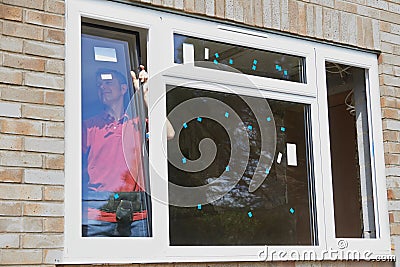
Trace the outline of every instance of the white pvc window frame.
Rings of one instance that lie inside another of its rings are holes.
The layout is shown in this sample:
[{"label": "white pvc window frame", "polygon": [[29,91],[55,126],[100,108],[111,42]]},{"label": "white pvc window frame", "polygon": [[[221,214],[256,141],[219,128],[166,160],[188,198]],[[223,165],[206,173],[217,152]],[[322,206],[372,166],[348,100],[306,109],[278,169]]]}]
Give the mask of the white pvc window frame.
[{"label": "white pvc window frame", "polygon": [[[369,110],[371,143],[374,147],[372,158],[375,170],[373,177],[377,239],[346,239],[349,250],[368,250],[377,255],[390,254],[390,244],[383,153],[382,130],[381,125],[377,60],[375,55],[272,34],[267,34],[238,27],[226,26],[220,23],[191,18],[108,1],[94,0],[67,0],[66,51],[66,97],[65,110],[66,116],[65,181],[65,240],[64,257],[60,260],[65,263],[128,263],[232,261],[292,260],[290,252],[298,251],[299,253],[313,251],[316,255],[320,255],[329,248],[336,248],[340,240],[335,238],[333,207],[333,198],[330,168],[330,154],[326,146],[329,142],[329,131],[327,115],[325,71],[325,62],[330,61],[365,68],[368,73]],[[168,206],[153,198],[152,205],[153,238],[81,238],[81,55],[81,27],[82,17],[134,27],[139,27],[148,30],[148,71],[151,78],[149,88],[162,88],[158,90],[149,90],[150,112],[149,116],[151,133],[160,133],[152,136],[149,154],[149,161],[158,163],[150,169],[151,193],[162,199],[167,199],[168,194],[167,161],[163,156],[166,145],[166,133],[163,126],[166,116],[166,100],[165,91],[166,85],[179,85],[185,82],[195,82],[197,87],[201,88],[203,84],[215,84],[218,91],[218,85],[227,86],[240,93],[251,96],[255,91],[260,92],[264,97],[307,104],[311,105],[311,113],[315,184],[314,184],[318,233],[318,245],[312,246],[169,246]],[[174,63],[173,33],[185,34],[189,36],[304,57],[306,62],[305,70],[307,79],[305,84],[247,75],[254,87],[250,88],[242,80],[242,74],[224,72],[201,68],[181,68]],[[273,251],[285,252],[272,258],[267,254]]]}]

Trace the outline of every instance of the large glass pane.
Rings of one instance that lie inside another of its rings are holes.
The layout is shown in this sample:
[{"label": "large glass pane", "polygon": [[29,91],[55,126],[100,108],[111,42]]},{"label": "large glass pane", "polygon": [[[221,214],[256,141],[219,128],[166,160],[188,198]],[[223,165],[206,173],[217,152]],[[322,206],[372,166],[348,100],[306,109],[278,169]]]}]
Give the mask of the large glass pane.
[{"label": "large glass pane", "polygon": [[[314,226],[315,213],[313,209],[314,202],[311,196],[313,191],[311,155],[310,124],[308,117],[310,106],[302,104],[205,90],[182,87],[168,87],[167,100],[167,109],[168,117],[177,133],[175,139],[168,143],[168,172],[170,205],[169,209],[170,245],[315,245],[316,228]],[[263,176],[257,188],[252,187],[256,175]],[[187,189],[192,193],[186,194]]]},{"label": "large glass pane", "polygon": [[131,71],[136,72],[141,56],[139,49],[139,32],[121,31],[106,27],[100,27],[84,24],[82,28],[82,60],[81,64],[82,74],[82,216],[82,236],[92,237],[151,236],[150,207],[150,198],[145,192],[148,187],[148,169],[147,144],[145,139],[147,114],[143,96],[143,86],[131,77]]},{"label": "large glass pane", "polygon": [[[245,74],[303,83],[306,83],[305,70],[305,59],[301,57],[266,51],[218,42],[191,37],[178,34],[174,34],[174,62],[180,64],[187,62],[194,62],[195,66],[210,68],[226,71],[239,71]],[[213,64],[205,64],[210,61]]]},{"label": "large glass pane", "polygon": [[336,237],[351,238],[376,238],[373,192],[372,183],[372,172],[368,120],[368,113],[366,82],[366,73],[365,69],[327,62],[326,67],[329,113],[329,126],[331,154],[331,162],[334,196],[334,204]]}]

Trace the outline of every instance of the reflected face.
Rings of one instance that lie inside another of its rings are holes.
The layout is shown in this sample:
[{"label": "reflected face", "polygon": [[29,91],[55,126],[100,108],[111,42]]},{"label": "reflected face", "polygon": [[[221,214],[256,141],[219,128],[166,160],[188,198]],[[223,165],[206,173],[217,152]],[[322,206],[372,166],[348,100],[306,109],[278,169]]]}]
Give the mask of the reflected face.
[{"label": "reflected face", "polygon": [[127,89],[127,85],[125,84],[121,84],[118,79],[113,77],[112,79],[103,79],[99,78],[97,82],[98,93],[99,97],[103,104],[110,106],[114,104],[122,104],[124,95],[126,93]]}]

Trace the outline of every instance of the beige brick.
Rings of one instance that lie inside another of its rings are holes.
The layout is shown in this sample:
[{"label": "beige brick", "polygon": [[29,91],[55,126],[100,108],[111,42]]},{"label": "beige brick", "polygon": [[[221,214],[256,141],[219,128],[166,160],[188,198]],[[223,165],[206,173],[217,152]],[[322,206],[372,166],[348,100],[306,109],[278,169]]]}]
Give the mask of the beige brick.
[{"label": "beige brick", "polygon": [[0,217],[0,232],[14,232],[20,233],[25,232],[23,233],[36,232],[42,232],[43,230],[43,219],[41,218],[27,217]]},{"label": "beige brick", "polygon": [[10,68],[0,67],[0,80],[2,83],[9,84],[14,84],[21,85],[22,83],[22,72],[19,70],[12,69]]},{"label": "beige brick", "polygon": [[214,16],[215,14],[215,1],[213,0],[205,0],[205,14],[209,16]]},{"label": "beige brick", "polygon": [[243,0],[242,3],[243,9],[243,13],[244,23],[250,25],[254,26],[254,14],[253,1],[251,1]]},{"label": "beige brick", "polygon": [[19,246],[19,235],[17,234],[4,234],[0,233],[0,248],[8,248],[6,249],[13,248],[18,248]]},{"label": "beige brick", "polygon": [[13,150],[22,150],[23,142],[23,138],[19,136],[15,136],[11,135],[0,134],[0,149]]},{"label": "beige brick", "polygon": [[20,68],[30,70],[40,71],[44,71],[45,67],[45,59],[29,56],[5,53],[3,59],[3,65],[7,67]]},{"label": "beige brick", "polygon": [[367,0],[366,3],[367,6],[370,6],[375,8],[387,10],[388,8],[388,3],[385,2],[387,1],[375,0]]},{"label": "beige brick", "polygon": [[5,117],[13,117],[17,118],[21,117],[21,104],[17,103],[5,102],[0,102],[0,116]]},{"label": "beige brick", "polygon": [[8,36],[0,35],[0,50],[15,52],[22,52],[23,45],[23,41],[22,39]]},{"label": "beige brick", "polygon": [[308,2],[312,3],[322,6],[326,7],[330,7],[333,8],[334,6],[334,1],[330,0],[311,0]]},{"label": "beige brick", "polygon": [[4,35],[8,35],[16,37],[20,37],[30,39],[39,40],[43,40],[43,30],[41,27],[30,25],[20,23],[4,21],[3,26],[3,33]]},{"label": "beige brick", "polygon": [[21,241],[22,239],[22,247],[25,248],[59,248],[63,246],[63,235],[53,234],[55,235],[46,234],[48,235],[38,234],[27,234],[22,236]]},{"label": "beige brick", "polygon": [[390,226],[390,233],[393,235],[399,235],[400,233],[400,224],[398,223],[392,223]]},{"label": "beige brick", "polygon": [[63,185],[64,183],[64,171],[54,170],[30,169],[25,169],[25,180],[24,178],[25,183],[30,184],[40,184],[59,185]]},{"label": "beige brick", "polygon": [[0,151],[0,164],[4,166],[26,167],[42,167],[42,157],[40,154],[34,153],[30,153],[15,151]]},{"label": "beige brick", "polygon": [[60,107],[51,106],[29,105],[22,105],[22,116],[26,118],[40,119],[45,120],[59,121],[63,121],[64,119],[64,109]]},{"label": "beige brick", "polygon": [[391,24],[387,22],[380,21],[380,29],[381,31],[390,32],[391,30]]},{"label": "beige brick", "polygon": [[384,156],[385,160],[385,164],[394,165],[399,165],[400,163],[400,155],[392,154],[385,154]]},{"label": "beige brick", "polygon": [[235,19],[234,18],[234,0],[225,0],[225,18],[231,20]]},{"label": "beige brick", "polygon": [[[393,34],[391,33],[383,32],[379,35],[381,35],[382,41],[389,43],[395,44],[400,42],[400,35]],[[400,65],[400,63],[396,64],[399,65]]]},{"label": "beige brick", "polygon": [[[63,250],[51,249],[44,249],[43,252],[43,262],[45,263],[52,264],[61,262],[63,258]],[[121,267],[123,267],[122,265]]]},{"label": "beige brick", "polygon": [[288,25],[281,24],[281,28],[284,30],[288,31],[289,30],[294,33],[298,33],[299,31],[299,13],[298,2],[294,0],[288,0],[288,5],[285,12],[282,12],[282,19],[286,20],[289,23],[284,23]]},{"label": "beige brick", "polygon": [[45,186],[44,189],[44,200],[53,201],[63,201],[64,199],[64,187],[58,186]]},{"label": "beige brick", "polygon": [[[392,12],[395,13],[400,14],[400,2],[396,1],[395,3],[386,3],[388,4],[388,8],[387,9]],[[384,7],[383,9],[385,9]]]},{"label": "beige brick", "polygon": [[55,138],[33,137],[25,137],[24,148],[27,151],[42,152],[55,153],[60,154],[64,153],[64,140]]},{"label": "beige brick", "polygon": [[8,250],[4,250],[0,251],[0,253],[1,263],[9,265],[14,264],[40,264],[42,261],[42,250],[38,249],[6,249]]},{"label": "beige brick", "polygon": [[272,13],[271,4],[271,0],[263,0],[263,26],[266,28],[272,28]]},{"label": "beige brick", "polygon": [[280,0],[271,0],[271,10],[272,18],[271,16],[272,22],[272,28],[276,29],[280,29],[281,27],[281,15],[280,4]]},{"label": "beige brick", "polygon": [[46,122],[44,125],[44,135],[50,137],[64,137],[64,123],[56,122]]},{"label": "beige brick", "polygon": [[45,155],[45,157],[44,168],[48,169],[63,170],[64,168],[64,156],[62,155],[57,155],[53,154],[55,155]]},{"label": "beige brick", "polygon": [[399,115],[400,111],[396,109],[394,109],[384,108],[382,111],[382,117],[385,118],[398,119],[399,117]]},{"label": "beige brick", "polygon": [[35,73],[31,72],[33,73],[26,73],[25,76],[25,85],[29,86],[45,88],[49,88],[53,89],[62,90],[64,89],[64,78],[61,76],[52,74],[44,73]]},{"label": "beige brick", "polygon": [[50,60],[47,60],[45,67],[46,72],[58,74],[64,74],[65,70],[64,61],[62,60],[48,59]]},{"label": "beige brick", "polygon": [[23,177],[23,169],[12,168],[8,168],[0,167],[0,182],[10,182],[19,183],[22,181]]},{"label": "beige brick", "polygon": [[315,27],[314,23],[315,19],[314,13],[314,9],[312,5],[306,5],[306,34],[309,36],[315,36]]},{"label": "beige brick", "polygon": [[382,107],[395,108],[397,107],[397,103],[396,98],[390,97],[381,97],[381,105]]},{"label": "beige brick", "polygon": [[356,18],[357,17],[352,14],[344,12],[340,12],[340,40],[345,43],[348,44],[356,45],[357,43],[357,34],[354,34],[354,30],[357,29],[357,23]]},{"label": "beige brick", "polygon": [[24,7],[36,9],[43,9],[44,5],[43,0],[2,0],[3,3],[7,4],[11,4],[11,5]]},{"label": "beige brick", "polygon": [[63,30],[47,29],[45,29],[44,32],[44,40],[47,42],[53,43],[64,44],[65,42],[65,34]]},{"label": "beige brick", "polygon": [[44,94],[43,90],[39,90],[30,88],[26,88],[13,86],[9,86],[5,87],[0,87],[1,93],[1,99],[6,100],[16,101],[20,102],[37,103],[39,104],[44,102]]},{"label": "beige brick", "polygon": [[45,0],[44,5],[44,10],[51,13],[61,14],[65,14],[65,3],[64,1],[56,0]]},{"label": "beige brick", "polygon": [[[290,9],[289,5],[291,4],[289,0],[282,0],[284,1],[280,1],[280,8],[281,12],[280,13],[280,29],[283,31],[293,31],[291,32],[297,33],[298,31],[298,26],[297,24],[295,28],[291,28],[290,25],[290,21],[292,18],[290,12],[293,12]],[[300,14],[296,14],[296,19],[299,19]]]},{"label": "beige brick", "polygon": [[63,233],[64,231],[64,218],[60,217],[60,218],[55,217],[53,218],[44,218],[43,223],[44,221],[44,232]]},{"label": "beige brick", "polygon": [[357,5],[353,3],[350,3],[346,1],[340,0],[336,0],[334,4],[335,8],[335,9],[340,10],[351,13],[352,13],[354,17],[354,14],[358,14],[357,13]]},{"label": "beige brick", "polygon": [[0,4],[0,19],[12,20],[17,21],[22,21],[22,8],[18,7],[11,6],[2,4]]},{"label": "beige brick", "polygon": [[382,10],[380,10],[377,17],[375,17],[373,18],[379,19],[383,21],[386,21],[390,23],[396,24],[400,24],[400,14],[396,14],[396,13],[389,12]]},{"label": "beige brick", "polygon": [[225,16],[225,4],[224,0],[215,0],[215,13],[216,17],[220,18],[224,18]]},{"label": "beige brick", "polygon": [[383,77],[384,84],[386,85],[399,87],[400,85],[400,79],[397,77],[390,75],[381,75],[381,77]]},{"label": "beige brick", "polygon": [[25,41],[24,44],[24,49],[23,49],[26,54],[29,54],[41,56],[52,58],[64,59],[64,45],[46,43],[34,41]]},{"label": "beige brick", "polygon": [[243,2],[240,0],[234,0],[234,20],[237,22],[244,22],[244,11]]},{"label": "beige brick", "polygon": [[9,200],[41,200],[43,195],[41,186],[33,185],[29,185],[9,184],[0,184],[0,199]]},{"label": "beige brick", "polygon": [[18,119],[3,119],[1,120],[0,121],[0,132],[4,133],[8,133],[26,135],[41,136],[42,134],[42,124],[41,122]]},{"label": "beige brick", "polygon": [[254,25],[258,27],[263,27],[263,1],[261,0],[255,0],[254,3],[253,10],[254,8]]},{"label": "beige brick", "polygon": [[64,215],[64,205],[60,203],[54,203],[34,202],[26,202],[28,203],[24,203],[23,215],[28,216],[46,216],[59,217]]},{"label": "beige brick", "polygon": [[54,105],[58,105],[63,106],[64,104],[64,92],[58,92],[50,91],[46,91],[45,94],[45,103],[47,104]]},{"label": "beige brick", "polygon": [[195,7],[195,0],[185,0],[184,3],[184,10],[189,12],[193,12]]},{"label": "beige brick", "polygon": [[22,213],[22,204],[18,202],[12,201],[0,201],[0,215],[13,216],[20,216]]},{"label": "beige brick", "polygon": [[48,13],[31,10],[27,10],[25,13],[25,21],[26,23],[57,28],[61,29],[64,28],[64,17],[60,15],[54,14],[50,14]]},{"label": "beige brick", "polygon": [[380,14],[379,10],[374,8],[363,5],[357,5],[357,14],[360,15],[371,18],[375,18],[378,19]]}]

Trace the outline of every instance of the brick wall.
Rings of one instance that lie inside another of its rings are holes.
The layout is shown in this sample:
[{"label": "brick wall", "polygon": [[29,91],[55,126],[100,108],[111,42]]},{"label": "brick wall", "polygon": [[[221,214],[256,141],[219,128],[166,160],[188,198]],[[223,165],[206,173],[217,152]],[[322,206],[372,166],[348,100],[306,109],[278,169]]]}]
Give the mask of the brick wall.
[{"label": "brick wall", "polygon": [[[51,265],[62,253],[63,241],[64,123],[64,52],[65,2],[60,0],[0,0],[0,265]],[[392,239],[400,238],[400,92],[400,4],[397,0],[190,0],[142,0],[142,4],[160,6],[184,12],[214,17],[258,27],[370,49],[382,51],[379,61],[381,99],[387,180]],[[263,263],[255,264],[235,263],[223,264],[231,267],[246,266],[377,266],[372,263]],[[195,264],[203,267],[222,264]],[[187,264],[175,264],[179,267]]]},{"label": "brick wall", "polygon": [[63,239],[64,159],[64,50],[65,7],[63,1],[49,0],[0,0],[0,7],[0,207],[0,264],[8,265],[37,264],[51,264],[62,253]]}]

